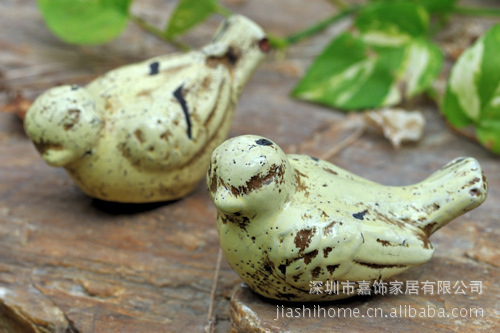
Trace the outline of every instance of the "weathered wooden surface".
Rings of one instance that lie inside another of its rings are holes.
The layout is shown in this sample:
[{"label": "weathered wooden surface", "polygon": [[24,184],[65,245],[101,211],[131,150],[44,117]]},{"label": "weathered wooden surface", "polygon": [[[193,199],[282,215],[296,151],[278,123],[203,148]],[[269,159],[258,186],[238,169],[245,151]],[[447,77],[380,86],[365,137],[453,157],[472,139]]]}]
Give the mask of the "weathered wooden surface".
[{"label": "weathered wooden surface", "polygon": [[[14,115],[0,113],[0,332],[201,332],[206,324],[218,246],[214,211],[202,182],[193,194],[176,202],[146,205],[118,205],[90,199],[80,192],[63,170],[47,166],[24,135],[21,122]],[[402,305],[451,309],[455,307],[480,307],[484,309],[484,318],[394,318],[282,319],[276,322],[276,304],[260,299],[240,285],[240,279],[223,260],[215,294],[216,332],[228,331],[232,317],[234,330],[288,332],[381,331],[413,332],[422,327],[429,332],[492,331],[500,325],[500,259],[498,222],[500,193],[499,159],[478,146],[449,132],[434,106],[422,106],[428,123],[423,141],[395,151],[386,140],[375,134],[366,134],[331,160],[340,166],[367,178],[386,184],[403,185],[419,181],[454,157],[465,155],[476,157],[482,164],[489,182],[489,197],[484,205],[456,220],[432,237],[436,252],[431,262],[400,275],[398,280],[441,281],[482,281],[483,294],[444,295],[404,295],[361,298],[323,305],[327,307],[356,308],[380,307],[386,310]],[[107,69],[173,50],[131,25],[123,36],[104,47],[75,47],[62,44],[46,30],[32,1],[8,0],[0,2],[0,106],[6,103],[16,90],[30,100],[49,86],[60,83],[84,83]],[[322,36],[293,47],[283,61],[268,59],[257,72],[243,93],[230,136],[249,133],[268,136],[290,151],[302,151],[316,155],[323,153],[349,133],[349,128],[334,127],[344,121],[344,116],[320,107],[291,100],[287,95],[302,72],[336,29],[331,29]],[[263,1],[227,0],[234,10],[251,17],[276,34],[290,33],[328,15],[330,6],[327,1]],[[173,1],[147,0],[135,5],[134,12],[160,25],[173,6]],[[215,18],[185,38],[192,44],[201,45],[210,37],[220,18]],[[490,5],[495,1],[481,1]]]}]

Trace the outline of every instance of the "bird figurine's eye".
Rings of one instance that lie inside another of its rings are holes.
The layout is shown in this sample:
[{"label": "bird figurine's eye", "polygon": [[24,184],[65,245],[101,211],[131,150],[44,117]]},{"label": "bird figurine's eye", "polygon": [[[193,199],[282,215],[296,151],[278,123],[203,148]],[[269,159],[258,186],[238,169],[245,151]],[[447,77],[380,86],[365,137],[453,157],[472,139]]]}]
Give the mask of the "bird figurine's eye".
[{"label": "bird figurine's eye", "polygon": [[273,144],[270,140],[262,138],[260,139],[259,139],[255,141],[258,145],[265,146],[272,146]]},{"label": "bird figurine's eye", "polygon": [[261,51],[265,53],[268,53],[270,51],[271,47],[271,46],[269,42],[268,38],[264,38],[260,40],[259,39],[258,45]]}]

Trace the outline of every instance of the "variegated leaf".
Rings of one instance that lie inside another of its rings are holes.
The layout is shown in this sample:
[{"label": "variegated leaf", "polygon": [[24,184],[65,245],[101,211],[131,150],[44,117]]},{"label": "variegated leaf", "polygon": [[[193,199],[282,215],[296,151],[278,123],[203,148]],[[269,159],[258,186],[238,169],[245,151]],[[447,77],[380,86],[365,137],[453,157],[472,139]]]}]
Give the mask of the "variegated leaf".
[{"label": "variegated leaf", "polygon": [[[409,98],[426,90],[438,74],[442,64],[442,54],[436,46],[421,36],[427,32],[428,16],[424,8],[411,3],[382,3],[370,6],[355,20],[360,33],[344,33],[334,40],[315,61],[293,92],[293,96],[306,100],[323,104],[345,110],[365,109],[398,104],[403,98]],[[409,14],[404,20],[392,11]]]},{"label": "variegated leaf", "polygon": [[472,124],[476,127],[477,136],[482,144],[492,151],[500,153],[500,58],[498,54],[500,47],[500,24],[494,26],[470,48],[463,52],[452,69],[447,86],[443,107],[443,111],[449,122],[456,127],[462,127]]}]

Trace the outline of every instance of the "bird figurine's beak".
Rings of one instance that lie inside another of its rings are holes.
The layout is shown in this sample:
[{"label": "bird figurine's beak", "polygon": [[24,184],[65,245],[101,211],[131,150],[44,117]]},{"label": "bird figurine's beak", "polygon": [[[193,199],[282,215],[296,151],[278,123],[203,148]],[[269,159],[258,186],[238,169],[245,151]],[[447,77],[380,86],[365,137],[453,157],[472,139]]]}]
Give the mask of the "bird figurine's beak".
[{"label": "bird figurine's beak", "polygon": [[65,149],[47,149],[47,150],[43,152],[42,156],[45,161],[49,164],[56,167],[64,166],[68,164],[72,161],[74,160],[75,156],[73,152],[69,150]]},{"label": "bird figurine's beak", "polygon": [[233,196],[227,188],[221,187],[217,191],[213,197],[213,201],[219,212],[225,214],[225,215],[230,214],[234,214],[240,212],[244,209],[244,202],[238,197]]}]

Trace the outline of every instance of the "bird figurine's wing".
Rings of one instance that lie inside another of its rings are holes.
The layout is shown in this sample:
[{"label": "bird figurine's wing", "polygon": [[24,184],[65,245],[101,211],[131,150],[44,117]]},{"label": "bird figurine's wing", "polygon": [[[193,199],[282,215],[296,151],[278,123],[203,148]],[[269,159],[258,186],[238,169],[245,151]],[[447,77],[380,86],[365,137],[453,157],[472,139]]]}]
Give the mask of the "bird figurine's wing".
[{"label": "bird figurine's wing", "polygon": [[391,222],[381,220],[374,223],[367,223],[362,226],[359,236],[362,240],[362,244],[351,260],[351,264],[350,271],[339,278],[343,280],[359,281],[360,280],[376,280],[384,279],[404,271],[412,267],[420,265],[430,260],[434,250],[432,245],[423,231],[418,228],[408,224],[398,223],[394,224]]},{"label": "bird figurine's wing", "polygon": [[219,130],[223,132],[228,130],[222,125],[225,121],[229,123],[232,115],[234,102],[231,92],[231,78],[228,68],[221,66],[210,67],[206,65],[203,56],[198,52],[192,52],[184,55],[158,57],[138,64],[126,66],[110,72],[90,84],[87,88],[92,94],[99,96],[100,105],[107,117],[107,128],[111,131],[115,131],[118,139],[117,147],[132,164],[143,169],[160,169],[164,171],[181,167],[187,164],[208,145]]},{"label": "bird figurine's wing", "polygon": [[[270,241],[270,248],[275,250],[269,250],[269,259],[277,269],[277,274],[293,287],[303,290],[308,290],[311,281],[357,281],[366,280],[371,281],[384,279],[426,262],[432,256],[433,248],[422,231],[416,227],[404,225],[397,226],[383,221],[377,221],[364,223],[354,218],[337,218],[333,220],[324,219],[320,224],[321,216],[317,216],[313,221],[302,221],[302,227],[295,226],[282,230],[282,236]],[[313,210],[304,214],[314,215]],[[283,226],[287,223],[278,223]]]},{"label": "bird figurine's wing", "polygon": [[271,251],[269,256],[281,277],[293,286],[305,290],[313,280],[325,281],[330,280],[354,281],[383,279],[404,271],[411,267],[422,264],[429,260],[433,252],[432,246],[423,230],[413,225],[404,223],[384,210],[384,204],[378,202],[381,197],[376,195],[377,191],[384,192],[382,186],[350,173],[329,163],[304,156],[290,155],[290,162],[294,166],[296,187],[297,191],[274,224],[280,227],[282,236],[270,241],[275,251]]}]

